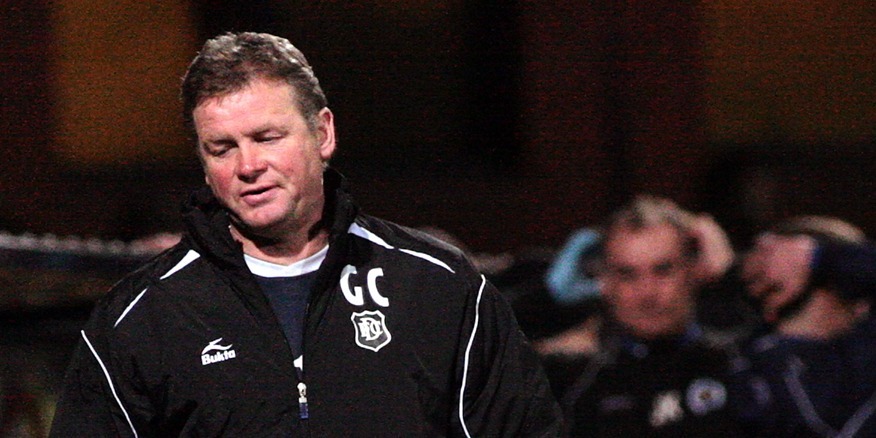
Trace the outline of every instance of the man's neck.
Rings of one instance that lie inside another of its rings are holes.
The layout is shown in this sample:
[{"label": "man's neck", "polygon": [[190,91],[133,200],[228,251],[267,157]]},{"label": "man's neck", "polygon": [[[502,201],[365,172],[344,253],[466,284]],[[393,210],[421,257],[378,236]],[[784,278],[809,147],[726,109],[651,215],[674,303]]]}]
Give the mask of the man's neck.
[{"label": "man's neck", "polygon": [[803,308],[795,315],[777,324],[777,331],[782,335],[790,337],[814,340],[828,340],[847,333],[856,322],[854,308],[843,302],[832,293],[824,290],[816,290]]},{"label": "man's neck", "polygon": [[232,236],[242,244],[244,253],[252,257],[265,261],[282,265],[289,265],[309,257],[326,247],[328,239],[328,233],[324,228],[312,233],[291,233],[283,238],[277,239],[255,239],[249,238],[232,225],[230,229]]}]

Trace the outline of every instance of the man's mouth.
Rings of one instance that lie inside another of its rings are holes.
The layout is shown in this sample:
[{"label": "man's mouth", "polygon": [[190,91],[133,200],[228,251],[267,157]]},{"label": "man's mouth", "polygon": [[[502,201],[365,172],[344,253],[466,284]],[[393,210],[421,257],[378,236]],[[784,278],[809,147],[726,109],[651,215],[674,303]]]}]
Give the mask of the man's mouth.
[{"label": "man's mouth", "polygon": [[245,203],[253,205],[265,201],[274,187],[272,186],[264,186],[243,191],[240,196],[240,197]]}]

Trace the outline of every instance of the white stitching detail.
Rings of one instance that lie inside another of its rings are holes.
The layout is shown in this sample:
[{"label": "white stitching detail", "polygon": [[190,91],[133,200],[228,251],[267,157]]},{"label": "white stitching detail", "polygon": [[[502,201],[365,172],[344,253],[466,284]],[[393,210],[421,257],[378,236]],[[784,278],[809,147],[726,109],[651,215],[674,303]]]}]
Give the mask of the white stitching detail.
[{"label": "white stitching detail", "polygon": [[83,338],[102,370],[115,400],[121,409],[130,428],[135,438],[137,438],[138,434],[132,422],[128,413],[117,394],[107,369],[89,340],[83,329],[80,332]]},{"label": "white stitching detail", "polygon": [[189,264],[200,257],[200,254],[193,250],[189,250],[183,258],[172,268],[158,279],[163,280],[169,277]]},{"label": "white stitching detail", "polygon": [[129,312],[144,295],[148,288],[145,288],[127,307],[116,321],[113,326],[115,328],[126,316]]},{"label": "white stitching detail", "polygon": [[478,294],[476,302],[476,310],[474,324],[468,344],[466,348],[463,373],[463,378],[459,394],[459,418],[462,426],[465,433],[466,437],[470,438],[471,435],[465,422],[463,411],[465,387],[466,387],[469,364],[470,353],[479,324],[479,310],[481,298],[486,284],[486,278],[481,274],[482,282]]}]

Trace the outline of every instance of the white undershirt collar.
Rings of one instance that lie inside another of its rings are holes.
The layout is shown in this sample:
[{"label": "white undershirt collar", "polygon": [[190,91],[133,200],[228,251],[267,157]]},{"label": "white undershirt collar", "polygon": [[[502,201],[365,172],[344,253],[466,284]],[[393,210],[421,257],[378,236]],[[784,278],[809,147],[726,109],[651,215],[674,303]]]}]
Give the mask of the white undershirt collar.
[{"label": "white undershirt collar", "polygon": [[313,255],[289,265],[283,265],[269,262],[244,254],[244,259],[250,271],[255,275],[271,278],[280,277],[291,277],[303,275],[318,270],[321,264],[325,258],[328,250],[328,244],[325,247]]}]

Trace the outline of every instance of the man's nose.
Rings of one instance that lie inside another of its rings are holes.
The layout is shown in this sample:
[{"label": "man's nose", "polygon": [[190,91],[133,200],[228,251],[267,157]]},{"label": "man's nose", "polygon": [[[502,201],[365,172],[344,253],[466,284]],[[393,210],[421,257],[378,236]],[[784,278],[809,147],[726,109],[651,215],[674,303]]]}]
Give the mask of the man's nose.
[{"label": "man's nose", "polygon": [[655,276],[648,273],[640,273],[635,279],[635,287],[642,292],[647,293],[653,292],[658,283],[658,282]]},{"label": "man's nose", "polygon": [[242,180],[251,180],[261,174],[267,167],[266,162],[259,148],[254,145],[240,145],[239,150],[237,168],[238,166],[237,173]]}]

